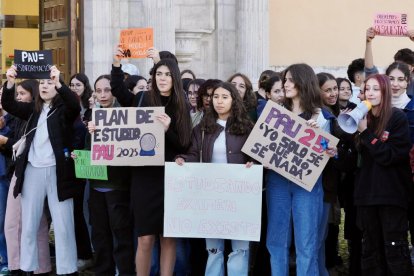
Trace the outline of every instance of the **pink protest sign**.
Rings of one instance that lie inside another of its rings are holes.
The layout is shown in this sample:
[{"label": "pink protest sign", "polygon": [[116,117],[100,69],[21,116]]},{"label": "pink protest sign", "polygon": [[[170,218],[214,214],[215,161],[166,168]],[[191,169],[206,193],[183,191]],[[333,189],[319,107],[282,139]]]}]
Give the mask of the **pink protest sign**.
[{"label": "pink protest sign", "polygon": [[407,14],[399,13],[377,13],[374,18],[374,27],[377,35],[386,36],[393,36],[397,37],[406,36],[408,27],[407,18]]}]

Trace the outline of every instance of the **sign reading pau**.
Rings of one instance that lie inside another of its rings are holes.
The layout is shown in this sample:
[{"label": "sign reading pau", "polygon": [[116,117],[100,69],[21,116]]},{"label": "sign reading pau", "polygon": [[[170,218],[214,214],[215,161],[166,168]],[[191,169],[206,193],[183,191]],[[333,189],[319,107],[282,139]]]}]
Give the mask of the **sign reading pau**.
[{"label": "sign reading pau", "polygon": [[17,78],[32,79],[50,79],[50,69],[53,65],[52,58],[52,51],[50,50],[35,51],[15,50],[14,53],[14,64],[17,69]]},{"label": "sign reading pau", "polygon": [[124,107],[116,108],[101,108],[93,109],[92,116],[92,122],[94,122],[96,129],[92,136],[91,155],[91,165],[130,166],[164,165],[164,127],[156,118],[156,116],[164,113],[164,107],[148,107],[144,108]]},{"label": "sign reading pau", "polygon": [[307,190],[311,191],[330,157],[324,151],[324,144],[328,142],[330,146],[336,146],[339,140],[335,137],[324,131],[319,128],[312,128],[307,125],[305,120],[279,105],[269,100],[242,149],[243,152],[262,163],[266,167],[273,170]]}]

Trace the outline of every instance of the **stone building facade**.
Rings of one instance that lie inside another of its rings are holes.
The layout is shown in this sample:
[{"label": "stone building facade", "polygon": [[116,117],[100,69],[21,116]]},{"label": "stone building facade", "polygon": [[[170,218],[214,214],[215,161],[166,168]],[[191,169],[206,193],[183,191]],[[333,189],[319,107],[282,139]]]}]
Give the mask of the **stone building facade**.
[{"label": "stone building facade", "polygon": [[[109,72],[113,54],[119,39],[119,33],[121,29],[143,27],[154,27],[154,46],[160,50],[167,50],[176,54],[179,62],[180,69],[192,69],[199,78],[213,78],[226,79],[235,72],[241,72],[250,77],[253,83],[257,82],[260,73],[269,67],[269,19],[268,0],[121,0],[117,1],[109,0],[85,0],[84,5],[84,37],[84,56],[85,72],[92,80],[101,74]],[[151,60],[130,60],[138,67],[142,75],[148,77],[148,72],[152,65]]]}]

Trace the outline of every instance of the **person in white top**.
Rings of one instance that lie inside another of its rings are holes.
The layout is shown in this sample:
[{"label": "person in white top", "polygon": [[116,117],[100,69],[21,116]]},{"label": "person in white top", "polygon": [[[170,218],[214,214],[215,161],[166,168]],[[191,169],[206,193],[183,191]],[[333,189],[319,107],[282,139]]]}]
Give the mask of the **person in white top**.
[{"label": "person in white top", "polygon": [[15,92],[14,88],[17,71],[13,65],[6,73],[7,81],[2,98],[3,107],[12,115],[27,121],[26,143],[22,153],[16,158],[16,186],[14,190],[14,197],[21,193],[22,217],[21,252],[20,265],[24,275],[32,275],[39,267],[38,261],[37,234],[33,229],[38,229],[44,205],[45,198],[47,198],[54,226],[56,253],[56,269],[58,275],[77,275],[77,261],[76,244],[74,232],[73,203],[73,197],[76,190],[75,184],[74,162],[70,157],[72,130],[73,122],[80,114],[80,105],[76,94],[59,81],[60,72],[55,66],[51,67],[50,79],[40,79],[39,94],[34,103],[17,102],[14,96]]},{"label": "person in white top", "polygon": [[[247,169],[253,165],[249,159],[241,150],[253,126],[253,124],[249,118],[240,95],[234,85],[228,82],[224,82],[215,86],[210,103],[211,108],[208,108],[205,115],[200,123],[193,130],[191,146],[187,154],[176,157],[176,163],[183,166],[185,162],[226,163],[241,164],[246,164]],[[232,248],[233,252],[229,256],[227,262],[227,275],[232,276],[247,276],[249,265],[249,241],[231,240]],[[224,240],[211,238],[206,240],[206,248],[208,252],[208,258],[206,266],[205,275],[210,276],[224,276]]]}]

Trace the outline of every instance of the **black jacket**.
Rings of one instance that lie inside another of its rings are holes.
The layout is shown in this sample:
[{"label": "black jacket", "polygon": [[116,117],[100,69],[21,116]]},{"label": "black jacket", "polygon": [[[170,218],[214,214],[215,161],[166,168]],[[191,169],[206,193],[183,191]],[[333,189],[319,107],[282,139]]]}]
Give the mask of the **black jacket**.
[{"label": "black jacket", "polygon": [[[412,185],[411,176],[411,170],[409,164],[409,153],[411,146],[408,123],[406,116],[400,109],[393,108],[393,113],[385,129],[388,133],[388,138],[384,141],[381,140],[382,137],[376,137],[373,130],[369,127],[360,134],[361,144],[360,150],[361,156],[361,162],[360,169],[356,178],[356,182],[354,194],[355,205],[359,206],[382,205],[392,205],[407,208],[410,185]],[[385,138],[387,136],[381,135]]]},{"label": "black jacket", "polygon": [[[202,147],[202,163],[211,163],[213,151],[214,144],[223,129],[224,129],[220,124],[218,129],[213,133],[204,133],[204,137],[202,139],[202,131],[200,125],[197,125],[193,130],[192,134],[191,143],[190,147],[187,153],[188,154],[176,156],[181,157],[187,162],[200,162],[200,150]],[[241,150],[249,135],[248,134],[242,135],[235,135],[228,132],[230,131],[225,131],[226,141],[226,148],[227,162],[233,164],[243,164],[249,161],[252,161],[250,157],[243,153]]]},{"label": "black jacket", "polygon": [[[47,120],[47,125],[49,137],[56,161],[57,190],[59,202],[72,197],[76,191],[74,164],[72,158],[65,158],[63,149],[66,148],[70,151],[72,150],[73,124],[75,120],[80,114],[80,105],[76,94],[70,90],[67,86],[63,85],[60,89],[56,89],[60,97],[48,113],[55,111]],[[11,114],[23,120],[28,120],[27,132],[37,126],[40,114],[40,112],[36,112],[34,108],[34,103],[29,103],[17,102],[15,99],[15,86],[8,90],[5,83],[2,98],[2,104],[4,109]],[[17,158],[15,174],[17,179],[14,194],[15,197],[21,193],[24,181],[24,175],[27,164],[30,147],[37,129],[27,135],[26,142],[26,146],[23,153]]]}]

